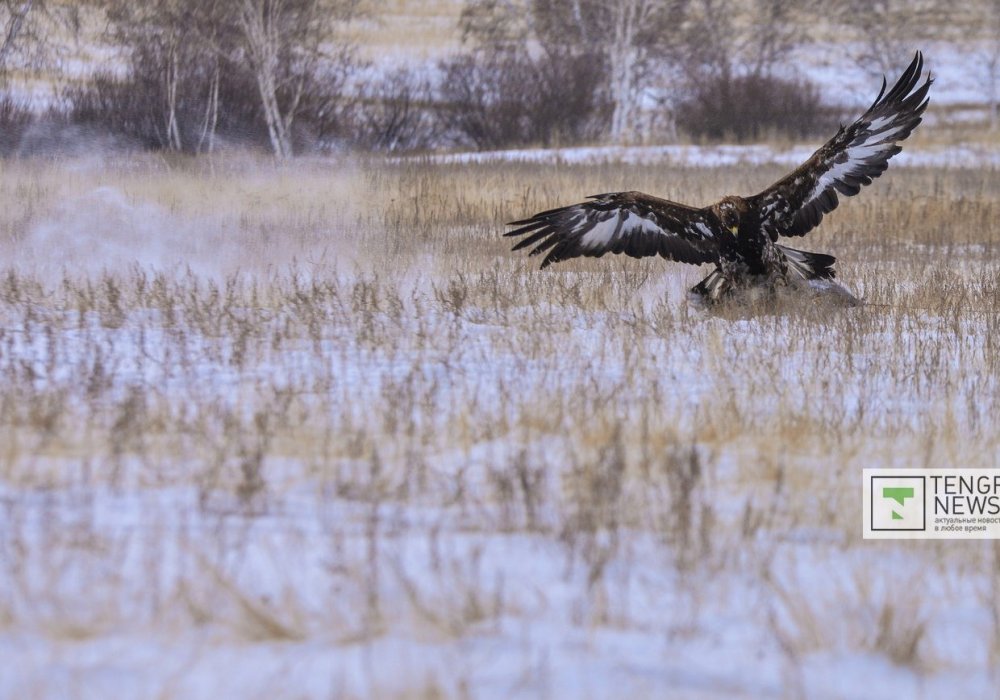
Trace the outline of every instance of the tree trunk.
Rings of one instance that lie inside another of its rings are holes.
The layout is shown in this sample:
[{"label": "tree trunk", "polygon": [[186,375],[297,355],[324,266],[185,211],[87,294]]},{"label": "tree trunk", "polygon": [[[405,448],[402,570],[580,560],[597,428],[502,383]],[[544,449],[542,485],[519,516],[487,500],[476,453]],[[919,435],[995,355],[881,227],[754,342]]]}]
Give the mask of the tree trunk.
[{"label": "tree trunk", "polygon": [[170,62],[167,69],[167,107],[168,111],[167,120],[167,145],[169,150],[181,151],[183,146],[177,119],[177,98],[179,77],[178,60],[176,46],[172,46],[170,53]]},{"label": "tree trunk", "polygon": [[638,106],[638,71],[641,47],[637,46],[637,41],[641,23],[647,19],[651,6],[650,0],[622,0],[612,6],[612,41],[608,48],[608,56],[611,82],[609,94],[613,107],[611,122],[611,139],[616,143],[622,144],[634,138],[635,117]]},{"label": "tree trunk", "polygon": [[278,97],[279,55],[282,40],[279,21],[283,6],[282,0],[242,0],[240,7],[240,24],[258,88],[265,120],[273,152],[279,158],[287,158],[293,155],[290,134],[294,110],[282,115]]},{"label": "tree trunk", "polygon": [[214,141],[218,119],[218,112],[220,68],[218,59],[216,57],[212,80],[209,89],[209,93],[206,99],[206,108],[204,121],[198,145],[198,151],[202,152],[207,137],[208,144],[206,149],[208,153],[214,153]]},{"label": "tree trunk", "polygon": [[634,79],[635,50],[620,50],[611,59],[611,99],[613,106],[613,110],[611,122],[611,138],[615,143],[624,144],[633,138],[634,115],[636,107]]}]

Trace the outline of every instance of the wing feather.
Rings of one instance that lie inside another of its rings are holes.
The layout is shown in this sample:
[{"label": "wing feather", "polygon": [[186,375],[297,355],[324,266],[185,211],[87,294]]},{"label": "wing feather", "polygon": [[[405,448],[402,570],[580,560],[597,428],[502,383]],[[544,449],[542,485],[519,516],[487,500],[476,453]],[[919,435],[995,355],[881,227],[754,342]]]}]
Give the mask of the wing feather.
[{"label": "wing feather", "polygon": [[848,127],[841,127],[837,134],[819,149],[799,168],[750,200],[761,212],[762,225],[772,237],[804,235],[820,223],[824,215],[839,205],[838,195],[853,196],[885,171],[890,158],[902,150],[898,142],[904,140],[920,122],[928,102],[927,93],[933,81],[929,75],[921,85],[920,78],[923,71],[923,55],[918,51],[910,65],[887,94],[885,77],[879,95],[864,114]]},{"label": "wing feather", "polygon": [[504,236],[525,236],[511,248],[516,251],[533,246],[530,256],[548,252],[540,267],[579,256],[600,257],[609,252],[637,257],[658,255],[676,261],[695,264],[715,261],[718,257],[718,234],[714,217],[706,210],[689,207],[638,192],[619,192],[591,196],[590,201],[545,211],[508,225],[519,227]]}]

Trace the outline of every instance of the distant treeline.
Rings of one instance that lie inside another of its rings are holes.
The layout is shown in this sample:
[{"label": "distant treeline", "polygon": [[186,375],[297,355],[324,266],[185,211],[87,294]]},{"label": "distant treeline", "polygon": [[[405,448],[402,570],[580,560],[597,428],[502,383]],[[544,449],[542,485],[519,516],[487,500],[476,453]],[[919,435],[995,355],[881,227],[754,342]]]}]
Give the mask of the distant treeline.
[{"label": "distant treeline", "polygon": [[[911,0],[892,10],[861,0],[795,3],[753,0],[467,0],[460,18],[462,50],[430,68],[385,70],[361,60],[343,29],[364,12],[377,13],[359,0],[106,0],[78,4],[107,19],[107,43],[121,48],[119,63],[63,90],[57,107],[40,117],[0,82],[0,151],[14,151],[36,119],[111,134],[141,148],[189,153],[207,153],[226,145],[260,147],[283,157],[303,152],[344,148],[394,152],[452,148],[493,148],[602,142],[627,143],[678,138],[751,140],[774,135],[800,137],[826,133],[841,114],[823,103],[818,88],[789,70],[789,55],[810,40],[808,29],[817,11],[835,15],[865,41],[855,41],[856,57],[880,73],[910,59],[913,41],[905,40],[937,15],[939,2]],[[0,21],[6,21],[6,44],[0,47],[0,78],[6,75],[15,49],[53,50],[51,36],[65,36],[75,20],[60,3],[0,1]],[[871,29],[890,19],[896,22],[892,38]]]}]

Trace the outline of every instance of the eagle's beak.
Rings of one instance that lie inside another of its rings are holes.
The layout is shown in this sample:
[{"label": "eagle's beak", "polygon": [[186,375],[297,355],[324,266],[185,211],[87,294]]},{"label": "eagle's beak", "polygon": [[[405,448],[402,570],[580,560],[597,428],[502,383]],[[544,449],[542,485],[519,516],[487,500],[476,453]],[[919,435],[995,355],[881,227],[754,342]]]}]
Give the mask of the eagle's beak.
[{"label": "eagle's beak", "polygon": [[734,235],[732,236],[737,236],[738,234],[738,229],[739,229],[738,225],[733,225],[728,227],[730,232]]}]

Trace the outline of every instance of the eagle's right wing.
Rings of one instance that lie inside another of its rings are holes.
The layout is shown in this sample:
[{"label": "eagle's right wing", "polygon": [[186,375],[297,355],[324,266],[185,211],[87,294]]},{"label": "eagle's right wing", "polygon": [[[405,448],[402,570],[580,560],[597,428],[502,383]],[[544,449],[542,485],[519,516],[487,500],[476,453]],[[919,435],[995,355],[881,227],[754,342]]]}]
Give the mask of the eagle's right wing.
[{"label": "eagle's right wing", "polygon": [[622,253],[634,257],[657,255],[684,263],[699,264],[718,260],[718,222],[708,210],[697,209],[637,192],[621,192],[591,196],[590,201],[539,213],[529,218],[508,224],[519,227],[505,236],[526,236],[512,248],[517,250],[534,245],[530,256],[549,251],[541,265],[542,269],[552,263],[580,256],[600,257],[606,253]]}]

